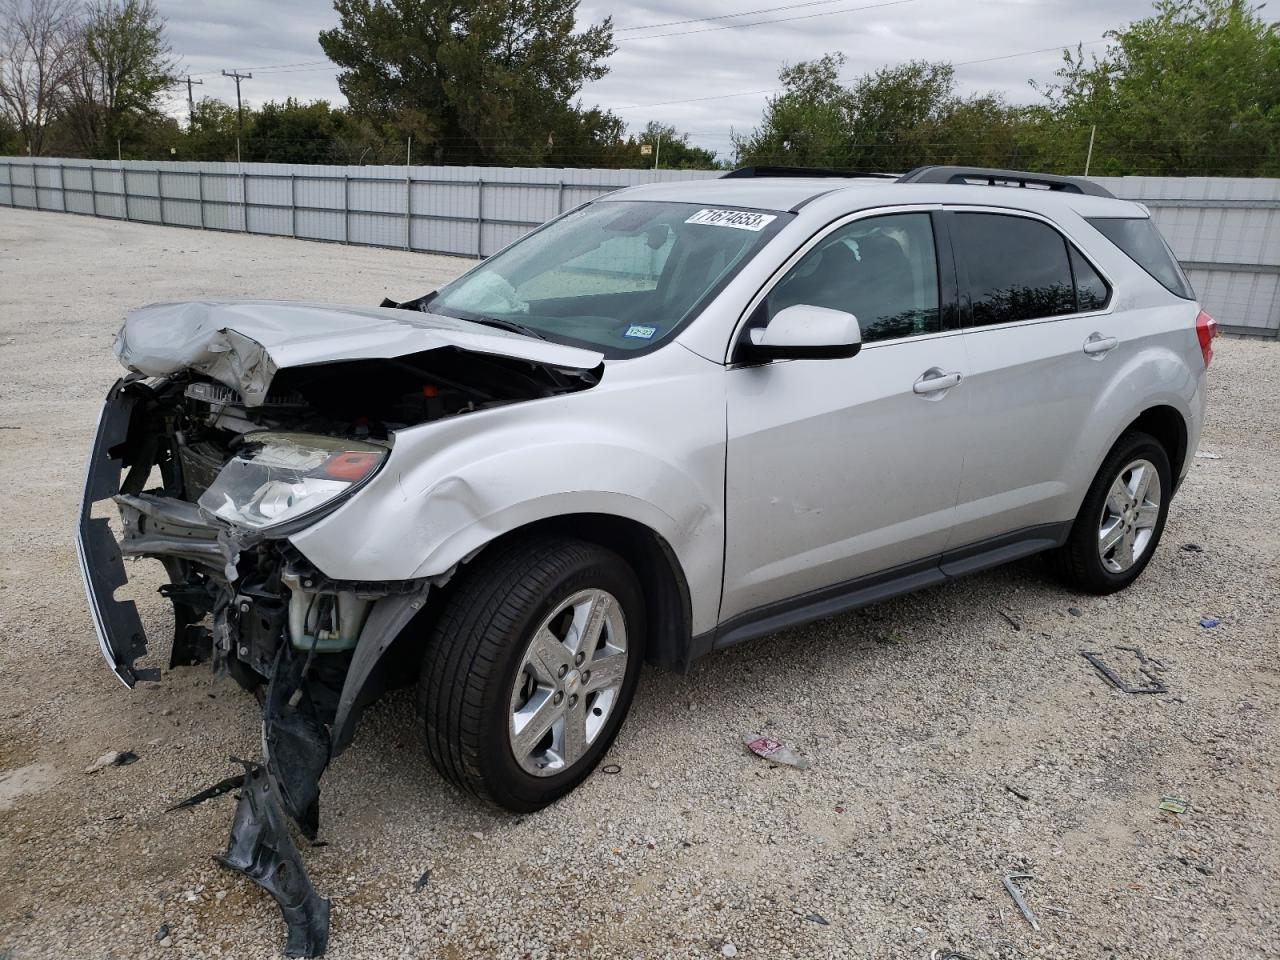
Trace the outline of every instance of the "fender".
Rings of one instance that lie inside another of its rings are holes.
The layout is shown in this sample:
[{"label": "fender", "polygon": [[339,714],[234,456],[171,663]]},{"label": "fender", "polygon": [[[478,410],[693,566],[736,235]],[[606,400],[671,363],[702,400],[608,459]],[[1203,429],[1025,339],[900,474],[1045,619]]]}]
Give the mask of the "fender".
[{"label": "fender", "polygon": [[[1069,459],[1071,475],[1067,477],[1068,488],[1080,492],[1070,504],[1071,516],[1075,516],[1100,464],[1125,430],[1146,411],[1161,406],[1171,407],[1182,417],[1187,433],[1187,446],[1183,468],[1184,473],[1196,446],[1203,420],[1204,388],[1204,371],[1193,327],[1184,331],[1167,331],[1144,335],[1141,329],[1135,330],[1131,341],[1137,348],[1122,357],[1122,362],[1095,399]],[[1161,384],[1160,389],[1150,390],[1151,384]]]},{"label": "fender", "polygon": [[406,580],[443,576],[499,536],[539,520],[584,513],[615,515],[644,525],[668,542],[689,585],[694,633],[713,628],[718,611],[723,559],[725,403],[724,369],[675,345],[635,359],[608,363],[602,383],[590,389],[466,414],[400,431],[383,470],[344,506],[289,539],[325,576],[353,580]]}]

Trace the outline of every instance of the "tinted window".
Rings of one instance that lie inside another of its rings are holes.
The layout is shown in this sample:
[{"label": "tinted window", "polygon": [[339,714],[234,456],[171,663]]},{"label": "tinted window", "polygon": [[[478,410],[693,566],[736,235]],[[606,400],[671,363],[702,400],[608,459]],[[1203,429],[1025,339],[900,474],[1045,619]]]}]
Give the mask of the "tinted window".
[{"label": "tinted window", "polygon": [[1076,298],[1065,240],[1058,232],[1042,222],[1021,217],[991,214],[958,213],[952,219],[953,243],[963,283],[966,274],[972,309],[972,323],[976,326],[996,324],[1072,313],[1076,311]]},{"label": "tinted window", "polygon": [[1093,268],[1074,247],[1069,247],[1070,259],[1075,282],[1075,287],[1079,311],[1083,312],[1104,308],[1109,298],[1109,289],[1106,283]]},{"label": "tinted window", "polygon": [[922,213],[890,215],[859,220],[833,231],[791,269],[766,298],[769,319],[782,309],[799,303],[852,312],[859,322],[864,343],[934,332],[941,330],[936,256],[930,216]]},{"label": "tinted window", "polygon": [[1193,299],[1194,293],[1180,266],[1152,221],[1147,218],[1087,218],[1090,223],[1171,292],[1182,298]]}]

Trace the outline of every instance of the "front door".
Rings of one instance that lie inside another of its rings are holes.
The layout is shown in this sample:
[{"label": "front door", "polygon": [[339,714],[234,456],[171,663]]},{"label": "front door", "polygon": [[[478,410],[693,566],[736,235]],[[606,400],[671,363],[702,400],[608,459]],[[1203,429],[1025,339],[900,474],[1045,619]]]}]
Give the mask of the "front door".
[{"label": "front door", "polygon": [[792,360],[729,370],[725,579],[720,621],[778,602],[939,555],[946,544],[953,519],[963,461],[968,408],[964,380],[968,369],[963,337],[952,326],[940,292],[938,262],[930,213],[912,212],[855,219],[826,233],[778,282],[765,299],[766,318],[793,304],[804,303],[852,312],[860,322],[864,345],[859,355],[848,359]]}]

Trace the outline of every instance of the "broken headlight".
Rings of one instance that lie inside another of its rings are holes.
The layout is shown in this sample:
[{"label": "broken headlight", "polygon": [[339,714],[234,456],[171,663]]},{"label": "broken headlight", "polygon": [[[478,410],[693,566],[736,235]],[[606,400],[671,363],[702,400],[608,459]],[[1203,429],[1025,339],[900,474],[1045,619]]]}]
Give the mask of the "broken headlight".
[{"label": "broken headlight", "polygon": [[310,514],[357,489],[375,474],[387,456],[388,449],[371,443],[310,434],[263,432],[246,435],[240,448],[197,502],[203,509],[229,522],[256,529],[272,528]]}]

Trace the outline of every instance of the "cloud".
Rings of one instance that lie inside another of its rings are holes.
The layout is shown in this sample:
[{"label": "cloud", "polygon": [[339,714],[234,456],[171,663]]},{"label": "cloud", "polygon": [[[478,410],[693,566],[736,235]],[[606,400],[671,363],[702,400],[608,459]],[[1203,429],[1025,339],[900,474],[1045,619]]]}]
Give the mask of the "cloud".
[{"label": "cloud", "polygon": [[[710,0],[694,5],[684,0],[642,0],[613,15],[618,51],[610,60],[610,74],[582,90],[582,102],[614,109],[635,129],[656,118],[690,132],[695,143],[727,153],[732,131],[745,132],[757,124],[780,66],[838,51],[848,56],[845,78],[913,58],[955,62],[962,91],[998,90],[1014,102],[1032,102],[1037,97],[1027,80],[1050,81],[1061,60],[1060,48],[1100,39],[1105,32],[1151,13],[1149,0],[989,0],[983,3],[918,0],[859,10],[875,0],[801,0],[786,9],[663,27],[650,25],[781,7],[780,0]],[[234,102],[234,82],[219,75],[222,68],[237,68],[255,73],[241,88],[245,99],[256,104],[289,96],[342,103],[334,68],[320,63],[319,31],[336,25],[337,15],[328,4],[314,0],[217,0],[159,0],[174,50],[188,70],[206,82],[195,91]],[[584,0],[578,11],[580,25],[599,22],[614,11],[596,0]],[[175,115],[185,110],[185,86],[173,100]],[[780,21],[742,28],[707,29],[757,21]],[[1050,51],[1012,57],[1008,55],[1046,49]]]}]

